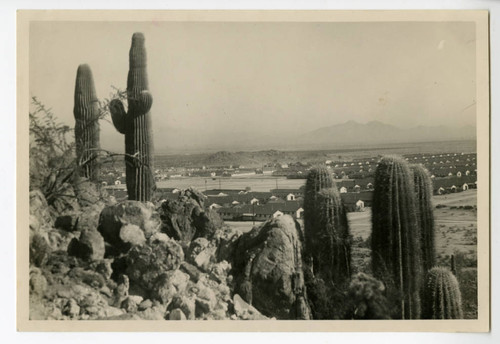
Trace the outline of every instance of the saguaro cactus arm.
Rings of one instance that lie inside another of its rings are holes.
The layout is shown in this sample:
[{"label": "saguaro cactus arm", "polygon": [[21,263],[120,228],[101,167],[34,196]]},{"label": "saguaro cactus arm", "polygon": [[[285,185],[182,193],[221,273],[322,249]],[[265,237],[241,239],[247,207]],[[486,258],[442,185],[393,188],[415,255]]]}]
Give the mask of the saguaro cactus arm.
[{"label": "saguaro cactus arm", "polygon": [[145,90],[140,93],[140,94],[138,98],[137,105],[137,109],[139,114],[145,114],[149,112],[151,108],[153,102],[153,98],[150,92],[146,90]]},{"label": "saguaro cactus arm", "polygon": [[122,101],[121,101],[117,99],[113,99],[110,103],[109,107],[112,119],[112,121],[117,131],[122,134],[125,134],[126,112],[123,104]]}]

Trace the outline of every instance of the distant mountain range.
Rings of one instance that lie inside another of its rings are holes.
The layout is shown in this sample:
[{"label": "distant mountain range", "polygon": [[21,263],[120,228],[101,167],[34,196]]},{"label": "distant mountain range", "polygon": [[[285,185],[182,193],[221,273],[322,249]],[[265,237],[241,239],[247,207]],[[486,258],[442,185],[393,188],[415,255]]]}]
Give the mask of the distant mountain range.
[{"label": "distant mountain range", "polygon": [[[251,131],[239,130],[224,132],[211,132],[197,131],[193,129],[184,129],[165,127],[158,127],[154,133],[156,154],[199,153],[222,151],[253,151],[274,149],[279,150],[335,149],[350,146],[361,146],[379,144],[430,142],[441,141],[476,140],[476,128],[472,126],[420,126],[409,128],[402,128],[376,121],[363,124],[352,120],[344,123],[320,128],[306,133],[301,132],[285,131],[280,128],[266,128],[261,131]],[[122,150],[123,141],[103,136],[103,145],[109,149]]]},{"label": "distant mountain range", "polygon": [[392,143],[426,142],[441,141],[464,140],[476,140],[476,128],[472,126],[455,127],[449,126],[420,126],[409,128],[402,128],[377,121],[374,121],[363,124],[353,121],[349,121],[341,124],[320,128],[300,136],[297,138],[296,143],[305,146],[324,146],[329,148],[333,144],[357,144],[362,145],[369,144]]}]

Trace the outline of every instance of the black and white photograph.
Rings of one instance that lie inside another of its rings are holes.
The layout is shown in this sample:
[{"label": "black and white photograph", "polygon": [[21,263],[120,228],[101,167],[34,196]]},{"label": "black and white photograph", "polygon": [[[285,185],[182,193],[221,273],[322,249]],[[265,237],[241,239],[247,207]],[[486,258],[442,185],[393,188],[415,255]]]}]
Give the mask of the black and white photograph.
[{"label": "black and white photograph", "polygon": [[218,329],[277,330],[294,327],[306,331],[382,330],[400,326],[403,331],[485,331],[489,330],[489,177],[488,11],[306,12],[126,11],[19,11],[18,16],[19,63],[18,132],[25,135],[19,154],[27,164],[17,192],[25,207],[18,209],[18,325],[37,331],[120,328],[165,330]]}]

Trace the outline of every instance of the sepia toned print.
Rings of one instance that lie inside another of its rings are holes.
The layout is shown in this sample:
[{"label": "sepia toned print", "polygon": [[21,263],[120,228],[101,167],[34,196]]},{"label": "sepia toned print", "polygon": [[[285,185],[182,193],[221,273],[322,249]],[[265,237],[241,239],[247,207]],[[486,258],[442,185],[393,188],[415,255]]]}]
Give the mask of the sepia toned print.
[{"label": "sepia toned print", "polygon": [[18,326],[24,330],[76,330],[375,331],[486,331],[489,326],[489,113],[487,11],[379,12],[290,12],[26,11],[19,14],[19,159],[27,171],[18,183]]}]

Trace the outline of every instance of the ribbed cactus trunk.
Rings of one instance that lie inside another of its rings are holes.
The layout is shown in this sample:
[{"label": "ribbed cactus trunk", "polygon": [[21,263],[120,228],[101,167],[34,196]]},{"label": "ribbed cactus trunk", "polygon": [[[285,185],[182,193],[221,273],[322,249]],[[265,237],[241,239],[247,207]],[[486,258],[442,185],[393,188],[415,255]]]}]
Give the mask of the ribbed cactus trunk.
[{"label": "ribbed cactus trunk", "polygon": [[432,203],[432,182],[428,172],[422,165],[409,165],[413,173],[415,188],[415,193],[417,205],[417,221],[420,232],[421,241],[422,257],[423,271],[429,271],[435,264],[435,230],[434,217]]},{"label": "ribbed cactus trunk", "polygon": [[463,317],[461,294],[458,281],[451,271],[443,267],[435,267],[428,271],[426,284],[423,293],[423,308],[422,317],[425,319],[462,319]]},{"label": "ribbed cactus trunk", "polygon": [[90,68],[87,64],[83,64],[78,67],[75,86],[74,104],[75,132],[75,140],[78,175],[87,178],[92,181],[97,181],[99,177],[99,162],[97,158],[100,147],[99,136],[100,136],[99,127],[99,111],[93,76]]},{"label": "ribbed cactus trunk", "polygon": [[126,113],[123,103],[116,99],[111,102],[110,107],[113,122],[117,130],[125,136],[125,143],[126,181],[129,200],[147,201],[151,200],[155,185],[154,176],[153,145],[150,110],[153,98],[148,90],[147,63],[145,45],[145,39],[142,33],[134,33],[129,54],[129,71],[127,81],[127,95],[128,109]]},{"label": "ribbed cactus trunk", "polygon": [[304,223],[305,245],[305,259],[311,262],[314,270],[319,264],[318,257],[314,249],[314,241],[318,234],[316,203],[319,191],[323,189],[328,189],[334,187],[335,184],[331,175],[327,168],[323,166],[315,166],[309,171],[306,182],[304,197]]},{"label": "ribbed cactus trunk", "polygon": [[350,236],[346,212],[337,188],[333,187],[334,188],[324,189],[319,192],[316,199],[316,223],[318,227],[316,233],[316,237],[312,239],[313,245],[312,250],[316,258],[317,264],[314,268],[316,273],[326,282],[332,283],[339,286],[343,285],[350,277],[351,271],[351,251]]},{"label": "ribbed cactus trunk", "polygon": [[409,319],[418,319],[421,311],[419,294],[422,276],[422,267],[420,241],[420,236],[417,223],[413,176],[405,160],[395,157],[384,157],[380,162],[376,170],[375,175],[372,214],[372,269],[376,277],[385,282],[390,292],[396,296],[398,303],[395,307],[394,318]]}]

